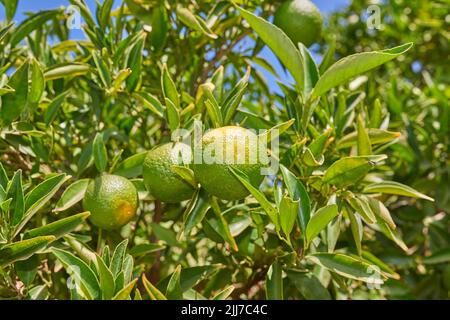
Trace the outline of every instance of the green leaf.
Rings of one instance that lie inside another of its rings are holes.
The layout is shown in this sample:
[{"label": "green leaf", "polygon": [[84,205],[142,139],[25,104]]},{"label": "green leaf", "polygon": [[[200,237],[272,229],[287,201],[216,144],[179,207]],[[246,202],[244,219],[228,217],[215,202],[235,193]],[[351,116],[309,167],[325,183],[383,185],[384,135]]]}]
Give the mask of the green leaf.
[{"label": "green leaf", "polygon": [[252,185],[244,173],[243,173],[238,169],[232,167],[228,167],[233,174],[244,186],[256,199],[261,206],[275,225],[277,231],[280,230],[280,224],[278,218],[278,213],[277,211],[261,191]]},{"label": "green leaf", "polygon": [[[182,292],[186,292],[201,281],[210,277],[212,273],[216,272],[218,269],[224,267],[219,264],[212,265],[198,266],[187,268],[182,268],[180,276],[180,286]],[[168,287],[168,284],[172,276],[170,275],[160,281],[156,286],[161,290]]]},{"label": "green leaf", "polygon": [[7,125],[18,118],[21,114],[28,106],[29,92],[30,87],[29,84],[29,61],[27,60],[16,70],[11,77],[8,82],[8,86],[15,91],[6,94],[2,96],[2,104],[0,110],[0,119],[3,123]]},{"label": "green leaf", "polygon": [[195,15],[188,9],[180,5],[177,5],[176,10],[176,12],[178,19],[188,27],[192,29],[200,32],[212,39],[216,39],[219,37],[211,31],[207,25],[200,16],[196,15]]},{"label": "green leaf", "polygon": [[5,10],[7,21],[9,22],[13,19],[17,9],[18,4],[18,0],[1,0],[2,4],[5,6]]},{"label": "green leaf", "polygon": [[304,63],[301,54],[295,45],[287,35],[279,28],[264,19],[259,17],[244,9],[237,7],[242,16],[244,17],[253,29],[259,36],[271,49],[289,71],[295,80],[298,88],[300,92],[304,92],[305,83],[304,74],[305,74],[304,67]]},{"label": "green leaf", "polygon": [[44,116],[44,121],[48,126],[55,118],[58,110],[62,104],[69,93],[69,91],[65,91],[53,99],[45,111]]},{"label": "green leaf", "polygon": [[358,255],[361,255],[362,250],[361,243],[363,235],[363,230],[361,221],[359,217],[351,210],[347,210],[347,213],[350,221],[350,225],[352,233],[355,243],[357,249]]},{"label": "green leaf", "polygon": [[336,204],[331,204],[317,210],[315,214],[310,219],[306,229],[306,235],[307,243],[310,243],[320,232],[322,230],[328,225],[328,223],[336,217],[338,213],[338,208]]},{"label": "green leaf", "polygon": [[144,47],[146,38],[146,34],[144,33],[139,36],[137,41],[132,45],[126,57],[126,67],[132,71],[131,75],[126,79],[126,86],[128,91],[132,92],[136,90],[139,84],[142,73],[142,62],[143,54],[142,54]]},{"label": "green leaf", "polygon": [[96,276],[93,270],[83,261],[77,257],[70,253],[61,249],[53,248],[52,250],[57,259],[62,263],[65,268],[67,272],[73,279],[75,283],[88,299],[99,299],[101,294],[100,289],[100,285]]},{"label": "green leaf", "polygon": [[134,94],[133,92],[133,97],[140,101],[142,103],[160,118],[164,117],[165,108],[164,107],[157,98],[150,94],[145,92],[135,92]]},{"label": "green leaf", "polygon": [[357,145],[358,155],[360,156],[371,155],[372,153],[371,144],[369,136],[365,128],[365,126],[361,115],[358,115],[357,120]]},{"label": "green leaf", "polygon": [[60,188],[70,177],[63,174],[57,174],[42,182],[34,188],[26,195],[25,200],[25,214],[19,225],[15,228],[14,236],[18,234],[28,221],[33,217],[35,213],[45,205],[54,195]]},{"label": "green leaf", "polygon": [[57,239],[72,231],[89,217],[90,213],[88,212],[84,212],[71,216],[67,217],[46,225],[33,229],[26,231],[24,235],[24,239],[33,238],[39,236],[53,236]]},{"label": "green leaf", "polygon": [[384,204],[380,201],[371,197],[361,196],[364,200],[365,199],[370,206],[372,212],[378,217],[388,224],[388,226],[392,229],[396,229],[396,226],[389,211]]},{"label": "green leaf", "polygon": [[364,198],[360,196],[358,196],[350,195],[347,199],[347,201],[354,210],[357,211],[367,224],[372,224],[376,222],[376,218],[374,213],[368,201]]},{"label": "green leaf", "polygon": [[266,298],[269,300],[283,300],[283,288],[282,269],[281,264],[276,260],[270,267],[267,273],[266,278],[265,284],[266,290]]},{"label": "green leaf", "polygon": [[331,300],[331,296],[328,291],[314,274],[300,271],[291,269],[286,271],[288,277],[290,281],[294,284],[297,289],[306,300]]},{"label": "green leaf", "polygon": [[331,89],[337,86],[345,83],[352,78],[360,74],[370,70],[391,60],[406,52],[412,47],[412,43],[408,43],[403,45],[386,50],[369,52],[354,54],[346,57],[338,61],[325,71],[318,81],[311,94],[311,99],[317,98]]},{"label": "green leaf", "polygon": [[110,269],[114,277],[116,277],[121,270],[124,262],[124,258],[128,244],[128,239],[126,239],[119,243],[115,249],[111,260]]},{"label": "green leaf", "polygon": [[7,190],[6,191],[6,195],[5,199],[11,198],[12,202],[10,203],[10,207],[12,210],[12,217],[11,221],[13,226],[19,224],[23,217],[25,212],[25,205],[23,192],[22,179],[22,171],[19,169],[14,175]]},{"label": "green leaf", "polygon": [[238,107],[242,100],[244,94],[248,85],[251,70],[252,69],[248,68],[244,76],[235,86],[229,93],[223,102],[222,113],[224,121],[223,122],[225,126],[230,123],[234,116]]},{"label": "green leaf", "polygon": [[58,201],[54,210],[54,212],[61,212],[66,210],[82,200],[84,196],[89,183],[91,179],[81,179],[76,181],[70,185],[66,188]]},{"label": "green leaf", "polygon": [[184,213],[183,220],[183,227],[181,231],[184,236],[189,237],[191,232],[194,227],[202,221],[211,206],[209,202],[209,197],[207,192],[203,189],[198,189],[189,204]]},{"label": "green leaf", "polygon": [[45,70],[44,75],[46,81],[54,80],[69,77],[75,77],[87,74],[90,70],[91,67],[87,64],[79,63],[64,63],[62,64],[53,66]]},{"label": "green leaf", "polygon": [[106,147],[103,140],[103,134],[101,133],[97,133],[93,141],[93,152],[94,162],[97,169],[100,173],[101,173],[105,172],[107,164],[107,152]]},{"label": "green leaf", "polygon": [[166,296],[159,291],[150,281],[148,281],[145,275],[144,273],[142,278],[143,280],[143,284],[151,300],[167,300]]},{"label": "green leaf", "polygon": [[124,160],[116,166],[115,171],[114,169],[114,174],[122,176],[128,178],[134,178],[141,175],[142,173],[143,167],[143,163],[148,152],[146,151],[139,153],[135,154]]},{"label": "green leaf", "polygon": [[177,111],[180,107],[180,100],[178,91],[174,82],[170,75],[166,64],[164,64],[163,67],[161,77],[161,87],[162,85],[163,94],[165,98],[167,104],[167,99],[170,100]]},{"label": "green leaf", "polygon": [[166,291],[166,295],[169,300],[182,300],[183,296],[183,290],[182,292],[180,281],[181,265],[178,265],[170,278]]},{"label": "green leaf", "polygon": [[287,121],[274,126],[268,130],[265,130],[263,133],[259,134],[259,140],[265,143],[273,141],[273,140],[278,138],[279,136],[285,132],[294,124],[295,120],[296,119],[291,119]]},{"label": "green leaf", "polygon": [[180,127],[180,114],[176,106],[174,105],[172,101],[166,98],[165,102],[166,102],[167,121],[171,132],[173,132]]},{"label": "green leaf", "polygon": [[[60,13],[60,10],[47,10],[45,11],[41,11],[31,16],[23,21],[17,28],[13,33],[10,42],[11,46],[14,47],[22,40],[26,37],[30,35],[34,30],[40,28],[48,21],[56,17],[56,15]],[[11,0],[7,0],[8,2]]]},{"label": "green leaf", "polygon": [[43,72],[38,63],[34,58],[30,60],[30,73],[29,77],[31,81],[31,86],[29,89],[29,95],[28,99],[30,104],[29,108],[33,108],[30,111],[30,114],[38,104],[45,89],[45,81]]},{"label": "green leaf", "polygon": [[1,247],[0,250],[0,267],[8,265],[16,261],[20,261],[25,260],[29,258],[34,254],[39,251],[45,248],[52,242],[55,240],[55,236],[43,236],[30,239],[12,243]]},{"label": "green leaf", "polygon": [[319,71],[315,62],[310,53],[303,43],[299,42],[298,44],[300,53],[304,64],[304,88],[303,95],[307,101],[310,94],[317,82],[319,78]]},{"label": "green leaf", "polygon": [[4,167],[0,161],[0,186],[5,190],[7,189],[7,185],[9,181],[9,180]]},{"label": "green leaf", "polygon": [[392,181],[385,181],[381,182],[373,183],[364,188],[364,192],[369,193],[379,193],[399,195],[428,200],[433,202],[435,200],[425,195],[410,187],[400,183]]},{"label": "green leaf", "polygon": [[226,300],[231,294],[234,290],[236,288],[232,285],[231,285],[227,287],[213,296],[211,299],[212,300]]},{"label": "green leaf", "polygon": [[381,232],[388,238],[397,244],[402,250],[406,252],[408,251],[408,247],[407,246],[404,242],[401,236],[401,235],[397,229],[395,230],[391,229],[388,224],[379,218],[377,220],[377,224]]},{"label": "green leaf", "polygon": [[139,279],[135,279],[127,285],[116,294],[112,299],[113,300],[128,300],[130,297],[130,295],[136,284],[138,280]]},{"label": "green leaf", "polygon": [[112,7],[114,3],[114,0],[105,0],[104,2],[99,9],[99,17],[98,21],[100,25],[103,30],[110,24],[111,16],[110,17]]},{"label": "green leaf", "polygon": [[292,230],[294,226],[297,216],[299,208],[299,204],[300,200],[292,200],[292,198],[286,196],[282,198],[279,209],[280,221],[281,228],[286,236],[289,243],[290,242],[289,237]]},{"label": "green leaf", "polygon": [[29,290],[28,294],[28,298],[31,300],[46,300],[48,299],[50,294],[49,294],[47,285],[39,285]]},{"label": "green leaf", "polygon": [[308,260],[342,276],[348,278],[362,281],[374,284],[382,284],[385,277],[380,271],[375,268],[369,263],[359,258],[353,257],[340,253],[315,253],[306,257]]},{"label": "green leaf", "polygon": [[[394,132],[378,129],[371,128],[367,130],[368,136],[370,141],[372,145],[380,144],[390,142],[400,137],[401,134],[398,132]],[[338,141],[336,147],[339,149],[350,147],[357,144],[357,132],[353,132],[345,136]]]},{"label": "green leaf", "polygon": [[290,197],[294,200],[300,200],[300,203],[298,215],[300,224],[300,228],[304,236],[310,219],[311,205],[309,196],[302,182],[291,172],[287,168],[282,165],[280,165],[281,172],[283,176],[285,184],[288,190]]},{"label": "green leaf", "polygon": [[96,267],[98,271],[99,277],[99,281],[102,294],[102,299],[105,300],[109,300],[113,297],[115,289],[115,283],[113,275],[106,265],[105,264],[103,260],[100,256],[96,255]]},{"label": "green leaf", "polygon": [[155,52],[160,52],[164,48],[168,36],[168,32],[170,23],[168,20],[168,16],[164,5],[161,5],[153,9],[152,18],[152,28],[150,40],[153,48]]},{"label": "green leaf", "polygon": [[338,160],[333,163],[327,170],[324,175],[323,180],[326,183],[335,185],[338,187],[342,187],[347,186],[353,184],[364,177],[374,165],[378,162],[383,160],[388,157],[384,155],[379,155],[377,156],[365,156],[345,157]]},{"label": "green leaf", "polygon": [[95,64],[97,68],[97,71],[102,82],[105,88],[110,88],[111,86],[112,81],[110,73],[107,64],[103,59],[102,55],[97,51],[93,51],[92,56]]}]

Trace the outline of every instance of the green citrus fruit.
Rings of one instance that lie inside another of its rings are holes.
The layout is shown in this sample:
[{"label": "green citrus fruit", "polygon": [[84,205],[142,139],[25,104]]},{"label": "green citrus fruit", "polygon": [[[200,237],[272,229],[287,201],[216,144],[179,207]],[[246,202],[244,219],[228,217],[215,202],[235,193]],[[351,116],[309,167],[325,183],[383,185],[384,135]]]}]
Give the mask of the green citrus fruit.
[{"label": "green citrus fruit", "polygon": [[320,12],[314,4],[308,0],[290,0],[283,3],[276,11],[274,17],[274,24],[283,30],[296,46],[301,41],[307,48],[315,42],[319,40],[321,35],[323,20]]},{"label": "green citrus fruit", "polygon": [[183,143],[167,143],[149,151],[144,161],[143,172],[144,184],[153,197],[164,202],[170,203],[174,203],[189,199],[192,197],[194,189],[189,183],[184,180],[179,175],[172,167],[175,165],[182,166],[190,162],[191,158],[191,150],[189,146]]},{"label": "green citrus fruit", "polygon": [[128,223],[135,215],[138,207],[138,194],[136,189],[132,182],[123,177],[115,175],[104,174],[89,183],[83,201],[83,209],[91,212],[90,219],[94,225],[106,230],[112,230],[117,229]]},{"label": "green citrus fruit", "polygon": [[193,168],[196,180],[201,184],[203,188],[211,194],[225,200],[237,200],[245,198],[249,193],[248,191],[229,169],[231,167],[239,170],[246,174],[252,185],[256,186],[260,185],[264,177],[261,173],[261,169],[263,166],[261,162],[262,156],[266,157],[266,146],[264,145],[261,152],[258,152],[258,136],[251,131],[244,128],[233,126],[229,126],[211,130],[203,136],[201,146],[202,160],[200,164],[194,157]]}]

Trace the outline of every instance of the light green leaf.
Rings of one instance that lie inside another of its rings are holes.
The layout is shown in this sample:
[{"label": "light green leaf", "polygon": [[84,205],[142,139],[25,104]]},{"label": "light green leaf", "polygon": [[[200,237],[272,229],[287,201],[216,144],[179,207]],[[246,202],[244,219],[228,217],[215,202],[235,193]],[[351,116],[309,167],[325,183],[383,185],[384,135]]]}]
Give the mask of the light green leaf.
[{"label": "light green leaf", "polygon": [[361,115],[358,115],[357,120],[357,145],[358,155],[360,156],[371,155],[372,151],[370,139],[365,127],[363,120]]},{"label": "light green leaf", "polygon": [[79,285],[82,292],[86,295],[88,299],[99,299],[101,294],[100,290],[100,286],[97,278],[95,274],[89,266],[83,261],[77,257],[70,253],[61,249],[53,248],[53,253],[57,258],[62,263],[66,270],[71,276],[75,282],[75,284]]},{"label": "light green leaf", "polygon": [[178,265],[170,278],[166,291],[166,295],[169,300],[182,300],[183,296],[183,290],[182,292],[180,281],[181,265]]},{"label": "light green leaf", "polygon": [[268,45],[292,75],[296,82],[298,88],[300,92],[304,92],[305,83],[304,74],[305,74],[302,56],[296,46],[286,34],[279,28],[264,19],[259,17],[244,9],[237,7],[237,9],[263,41]]},{"label": "light green leaf", "polygon": [[90,179],[81,179],[76,181],[70,185],[66,188],[58,201],[54,210],[54,212],[61,212],[66,210],[74,205],[83,199],[85,192],[90,181]]},{"label": "light green leaf", "polygon": [[45,70],[44,75],[46,81],[54,80],[69,77],[74,77],[84,75],[89,72],[91,67],[87,64],[79,63],[64,63],[62,64],[53,66]]},{"label": "light green leaf", "polygon": [[315,214],[311,218],[307,226],[306,233],[306,238],[309,244],[318,234],[319,236],[320,231],[324,229],[332,219],[336,217],[338,213],[338,208],[336,204],[331,204],[317,210]]},{"label": "light green leaf", "polygon": [[8,265],[16,261],[20,261],[25,260],[29,258],[34,254],[39,251],[45,248],[52,242],[55,240],[55,236],[43,236],[30,239],[12,243],[1,247],[0,250],[0,267]]},{"label": "light green leaf", "polygon": [[144,151],[133,155],[119,163],[114,170],[114,174],[122,176],[128,178],[134,178],[138,176],[142,175],[143,163],[148,152]]},{"label": "light green leaf", "polygon": [[383,282],[384,274],[381,274],[378,268],[374,268],[371,264],[362,259],[350,256],[340,253],[315,253],[306,257],[306,259],[342,276],[348,278],[362,281],[374,284],[382,284]]},{"label": "light green leaf", "polygon": [[276,260],[270,267],[267,273],[265,282],[266,288],[266,298],[269,300],[283,300],[283,288],[282,269],[281,264]]},{"label": "light green leaf", "polygon": [[53,121],[60,107],[69,93],[69,91],[65,91],[53,99],[45,111],[44,116],[44,122],[48,125]]},{"label": "light green leaf", "polygon": [[74,215],[58,220],[54,222],[37,228],[25,231],[24,238],[25,239],[33,238],[39,236],[54,236],[55,238],[59,238],[72,231],[89,217],[90,213],[88,212],[85,212]]},{"label": "light green leaf", "polygon": [[[372,145],[380,144],[390,142],[400,137],[401,134],[398,132],[393,132],[379,129],[369,128],[368,133],[369,139]],[[357,144],[357,132],[354,132],[347,135],[340,139],[337,143],[337,148],[340,149],[350,147]]]},{"label": "light green leaf", "polygon": [[101,133],[97,133],[93,141],[93,152],[94,162],[97,169],[100,173],[101,173],[105,172],[107,164],[107,152],[106,147],[103,140],[103,134]]},{"label": "light green leaf", "polygon": [[164,96],[166,100],[166,105],[167,103],[167,99],[170,100],[177,111],[180,107],[180,98],[175,84],[169,73],[166,63],[165,65],[164,63],[161,76],[161,84]]},{"label": "light green leaf", "polygon": [[297,216],[299,208],[299,204],[300,200],[292,200],[292,198],[286,196],[282,198],[279,209],[280,223],[282,229],[287,238],[288,242],[290,242],[290,234],[294,226]]},{"label": "light green leaf", "polygon": [[309,196],[302,182],[291,172],[285,167],[282,164],[280,167],[284,180],[284,182],[288,190],[290,197],[294,200],[300,200],[299,210],[298,214],[300,225],[300,229],[305,236],[308,223],[310,219],[311,205]]},{"label": "light green leaf", "polygon": [[381,193],[399,195],[417,198],[428,200],[433,202],[435,200],[425,195],[410,187],[400,183],[392,181],[384,181],[382,182],[372,183],[364,188],[364,192],[369,193]]},{"label": "light green leaf", "polygon": [[345,83],[352,78],[358,75],[370,70],[395,58],[409,50],[412,46],[412,43],[406,43],[406,44],[386,50],[361,53],[350,55],[338,61],[325,71],[318,81],[311,94],[311,99],[317,98],[331,89],[341,84]]},{"label": "light green leaf", "polygon": [[351,184],[355,184],[359,180],[363,178],[376,163],[383,160],[388,157],[384,155],[379,155],[377,156],[367,156],[345,157],[338,160],[331,165],[324,174],[323,181],[329,184],[333,184],[339,187],[343,187]]},{"label": "light green leaf", "polygon": [[212,39],[217,39],[218,37],[214,32],[210,30],[206,23],[204,22],[202,18],[197,15],[195,15],[188,9],[180,5],[177,5],[176,10],[177,16],[180,20],[182,22],[187,26],[197,31],[199,31]]},{"label": "light green leaf", "polygon": [[148,281],[145,275],[144,273],[142,278],[143,280],[143,284],[146,290],[149,295],[151,300],[167,300],[166,296],[159,291],[150,281]]},{"label": "light green leaf", "polygon": [[229,167],[230,170],[236,177],[246,188],[256,199],[261,206],[268,215],[274,224],[277,230],[280,230],[280,225],[277,211],[261,191],[252,185],[245,175],[239,170],[235,168]]},{"label": "light green leaf", "polygon": [[105,264],[103,260],[100,256],[96,255],[96,267],[98,271],[99,277],[99,281],[103,300],[109,300],[113,297],[115,288],[115,283],[114,278],[111,272]]}]

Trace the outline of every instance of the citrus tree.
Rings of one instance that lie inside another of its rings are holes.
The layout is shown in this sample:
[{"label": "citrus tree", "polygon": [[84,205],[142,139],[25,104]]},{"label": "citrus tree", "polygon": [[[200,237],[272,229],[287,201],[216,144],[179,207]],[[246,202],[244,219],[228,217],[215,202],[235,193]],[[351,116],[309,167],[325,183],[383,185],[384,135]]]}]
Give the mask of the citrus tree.
[{"label": "citrus tree", "polygon": [[[105,0],[92,11],[83,0],[71,0],[72,7],[36,12],[18,24],[12,24],[18,1],[3,1],[7,21],[2,21],[0,33],[0,153],[0,297],[12,299],[338,299],[420,297],[417,279],[428,261],[426,274],[448,284],[449,271],[438,264],[448,261],[448,249],[427,251],[428,241],[406,239],[412,229],[440,230],[441,243],[448,242],[448,223],[443,206],[433,213],[436,194],[426,187],[427,174],[448,170],[448,166],[415,158],[411,129],[422,115],[392,110],[392,99],[402,99],[400,93],[389,87],[385,78],[406,67],[414,44],[395,38],[384,46],[370,49],[351,40],[322,37],[323,17],[311,1],[169,1]],[[286,70],[281,74],[261,52],[267,46]],[[419,212],[427,208],[425,225],[404,217],[408,211]],[[427,79],[427,92],[444,105],[448,100]],[[69,33],[78,26],[84,30],[86,40],[73,40]],[[263,76],[263,69],[279,80],[276,91]],[[427,169],[412,181],[413,169],[426,163]],[[448,148],[448,135],[442,134],[440,148]],[[420,133],[434,135],[435,130],[424,125]],[[317,51],[307,48],[314,43],[321,43]],[[411,281],[409,269],[418,273]],[[406,267],[394,259],[408,261]]]}]

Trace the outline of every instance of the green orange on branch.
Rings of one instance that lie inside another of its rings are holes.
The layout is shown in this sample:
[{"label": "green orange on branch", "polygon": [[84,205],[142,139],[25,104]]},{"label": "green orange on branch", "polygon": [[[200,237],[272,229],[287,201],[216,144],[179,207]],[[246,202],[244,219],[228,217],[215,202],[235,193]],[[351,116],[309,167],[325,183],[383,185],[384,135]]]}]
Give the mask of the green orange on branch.
[{"label": "green orange on branch", "polygon": [[101,229],[110,230],[114,230],[119,228],[131,221],[136,214],[138,206],[138,194],[136,189],[132,182],[123,177],[115,175],[104,174],[89,183],[83,201],[83,208],[91,213],[90,219],[93,224]]},{"label": "green orange on branch", "polygon": [[177,203],[191,198],[195,189],[174,170],[173,166],[183,166],[191,162],[191,150],[189,146],[183,143],[166,143],[149,151],[144,161],[143,168],[143,176],[145,186],[153,197],[164,202],[171,203]]},{"label": "green orange on branch", "polygon": [[257,135],[251,131],[247,129],[235,126],[228,126],[220,128],[214,129],[208,132],[203,136],[201,144],[202,156],[201,164],[194,161],[193,168],[196,180],[202,185],[202,187],[212,195],[225,200],[237,200],[242,199],[249,195],[249,192],[233,174],[229,169],[231,167],[239,170],[247,176],[251,184],[255,186],[259,186],[263,180],[264,176],[261,172],[263,165],[263,159],[267,156],[266,145],[260,145]]},{"label": "green orange on branch", "polygon": [[286,34],[294,43],[296,46],[300,41],[307,47],[318,41],[321,37],[323,21],[321,14],[317,7],[310,0],[290,0],[285,2],[276,10],[274,17],[274,24],[283,30]]}]

